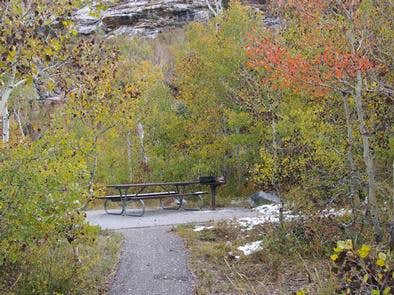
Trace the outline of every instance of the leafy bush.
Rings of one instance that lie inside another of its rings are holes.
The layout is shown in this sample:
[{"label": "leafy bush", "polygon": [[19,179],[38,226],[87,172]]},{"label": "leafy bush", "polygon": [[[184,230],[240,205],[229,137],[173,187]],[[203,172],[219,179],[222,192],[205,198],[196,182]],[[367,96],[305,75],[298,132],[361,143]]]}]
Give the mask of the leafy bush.
[{"label": "leafy bush", "polygon": [[36,142],[1,151],[0,158],[1,167],[0,174],[0,289],[9,289],[18,285],[27,287],[26,293],[68,292],[77,281],[78,276],[86,270],[80,259],[78,246],[92,244],[96,237],[98,229],[87,224],[83,213],[78,210],[82,205],[86,190],[87,173],[80,142],[68,133],[58,130],[54,134],[46,136]]},{"label": "leafy bush", "polygon": [[331,258],[335,264],[334,271],[337,275],[339,282],[337,291],[341,294],[362,294],[366,293],[376,295],[382,294],[384,295],[393,294],[394,278],[393,262],[390,253],[375,251],[368,245],[364,244],[357,250],[353,248],[353,244],[351,240],[347,240],[345,241],[338,241]]}]

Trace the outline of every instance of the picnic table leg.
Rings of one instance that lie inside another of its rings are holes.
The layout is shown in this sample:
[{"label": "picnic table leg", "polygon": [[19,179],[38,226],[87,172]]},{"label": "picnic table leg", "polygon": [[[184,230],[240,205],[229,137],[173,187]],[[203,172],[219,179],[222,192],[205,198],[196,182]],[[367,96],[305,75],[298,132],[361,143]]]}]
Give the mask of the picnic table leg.
[{"label": "picnic table leg", "polygon": [[199,194],[198,196],[197,194],[198,201],[197,199],[198,207],[194,208],[191,208],[185,207],[186,202],[183,202],[182,204],[182,208],[186,211],[201,211],[203,207],[203,198],[201,194]]},{"label": "picnic table leg", "polygon": [[127,188],[125,191],[123,206],[123,215],[127,216],[131,216],[140,217],[144,215],[145,211],[145,205],[143,200],[138,198],[138,195],[142,193],[144,191],[145,187],[144,185],[138,192],[137,192],[133,198],[129,199],[130,202],[135,202],[137,208],[137,204],[138,202],[141,206],[141,212],[139,213],[134,214],[132,213],[127,213]]},{"label": "picnic table leg", "polygon": [[122,214],[123,216],[126,215],[126,198],[128,190],[126,187],[124,195],[122,195],[122,190],[120,187],[119,190],[122,206]]},{"label": "picnic table leg", "polygon": [[[171,207],[164,207],[162,198],[160,198],[160,205],[161,209],[166,210],[178,210],[182,207],[183,203],[183,197],[176,197],[176,198],[178,202],[177,206]],[[176,193],[180,194],[179,193],[181,192],[179,188],[179,186],[175,185],[176,190]]]},{"label": "picnic table leg", "polygon": [[113,212],[108,211],[108,202],[110,202],[109,198],[108,200],[107,198],[104,202],[104,209],[107,214],[114,215],[122,215],[123,211],[123,206],[122,209],[119,213]]},{"label": "picnic table leg", "polygon": [[213,185],[210,185],[211,191],[211,208],[212,210],[216,210],[216,190],[217,186],[215,184],[211,184]]},{"label": "picnic table leg", "polygon": [[144,215],[145,211],[145,207],[144,202],[142,199],[132,199],[129,201],[133,202],[138,203],[141,205],[141,212],[139,213],[134,213],[136,214],[131,213],[127,213],[125,208],[125,215],[130,216],[140,217]]}]

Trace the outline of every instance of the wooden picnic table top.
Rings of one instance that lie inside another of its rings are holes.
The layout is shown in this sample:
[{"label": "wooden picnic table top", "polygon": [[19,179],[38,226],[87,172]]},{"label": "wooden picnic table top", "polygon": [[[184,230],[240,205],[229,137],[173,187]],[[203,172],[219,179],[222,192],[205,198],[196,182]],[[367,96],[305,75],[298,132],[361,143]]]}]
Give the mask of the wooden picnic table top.
[{"label": "wooden picnic table top", "polygon": [[200,184],[200,182],[198,181],[189,181],[187,182],[167,182],[147,183],[140,183],[120,184],[116,184],[108,185],[105,187],[110,188],[115,188],[119,189],[124,188],[141,187],[160,186],[184,186],[196,184]]}]

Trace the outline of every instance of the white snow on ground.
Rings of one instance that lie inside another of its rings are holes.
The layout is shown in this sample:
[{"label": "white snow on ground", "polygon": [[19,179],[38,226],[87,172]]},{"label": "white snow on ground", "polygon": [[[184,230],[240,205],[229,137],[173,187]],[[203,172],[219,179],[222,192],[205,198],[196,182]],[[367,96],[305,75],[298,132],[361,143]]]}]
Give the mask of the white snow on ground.
[{"label": "white snow on ground", "polygon": [[[257,225],[268,223],[275,223],[279,222],[279,212],[281,205],[279,204],[267,204],[269,205],[264,205],[254,208],[253,210],[257,211],[262,215],[255,217],[247,217],[238,219],[237,223],[243,227],[243,230],[249,230],[253,229]],[[337,217],[346,215],[351,214],[351,210],[342,208],[343,209],[336,209],[332,208],[328,209],[322,211],[321,216],[324,217],[328,217],[330,216]],[[283,211],[284,220],[290,220],[295,218],[299,218],[301,216],[293,214],[291,211]]]},{"label": "white snow on ground", "polygon": [[353,212],[352,211],[348,209],[342,208],[338,210],[333,208],[329,209],[327,209],[322,211],[320,216],[327,217],[331,216],[336,217],[349,215]]},{"label": "white snow on ground", "polygon": [[238,247],[238,250],[242,251],[244,255],[249,255],[258,251],[261,250],[261,245],[262,241],[254,241],[256,242],[248,243],[243,246]]},{"label": "white snow on ground", "polygon": [[[281,205],[279,204],[270,204],[268,205],[263,205],[255,208],[253,209],[261,213],[261,216],[255,217],[247,217],[238,219],[237,221],[241,226],[245,228],[245,230],[249,230],[253,229],[253,227],[260,224],[269,223],[274,223],[279,222],[279,212]],[[284,217],[285,220],[289,220],[294,218],[297,216],[290,213],[292,212],[288,211],[284,211],[283,213]]]},{"label": "white snow on ground", "polygon": [[195,232],[199,232],[205,230],[212,229],[215,227],[213,226],[197,226],[193,229]]}]

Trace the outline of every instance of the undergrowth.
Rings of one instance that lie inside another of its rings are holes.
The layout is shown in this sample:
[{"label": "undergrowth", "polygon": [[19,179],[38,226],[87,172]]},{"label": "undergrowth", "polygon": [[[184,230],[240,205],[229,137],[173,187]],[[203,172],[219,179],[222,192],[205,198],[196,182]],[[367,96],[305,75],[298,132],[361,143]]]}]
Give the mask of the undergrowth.
[{"label": "undergrowth", "polygon": [[119,251],[122,243],[122,239],[120,234],[107,231],[102,231],[97,238],[92,244],[80,246],[78,250],[78,260],[76,260],[75,253],[67,242],[60,242],[54,247],[47,247],[43,245],[40,250],[34,251],[34,255],[27,255],[26,260],[18,265],[5,265],[1,267],[0,276],[0,288],[3,294],[105,294],[107,290],[109,281],[111,278],[118,260]]}]

